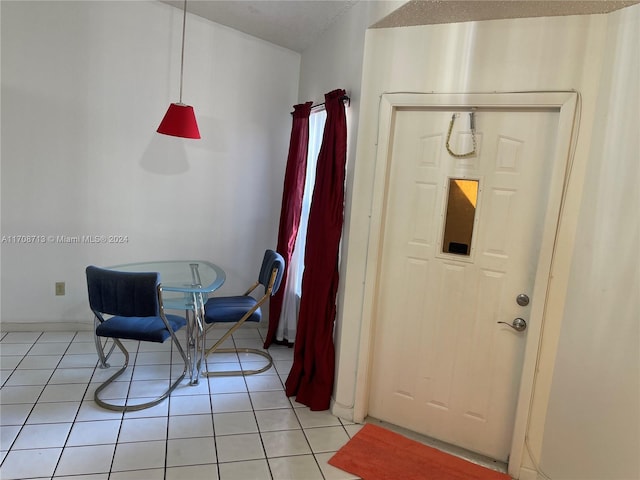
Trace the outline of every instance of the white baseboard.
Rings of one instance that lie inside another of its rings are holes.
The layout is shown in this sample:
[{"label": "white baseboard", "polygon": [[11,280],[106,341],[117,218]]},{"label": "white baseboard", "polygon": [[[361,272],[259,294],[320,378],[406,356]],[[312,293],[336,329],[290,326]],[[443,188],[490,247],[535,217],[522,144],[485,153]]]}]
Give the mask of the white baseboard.
[{"label": "white baseboard", "polygon": [[342,406],[336,403],[332,397],[331,402],[330,410],[333,415],[347,421],[353,422],[354,414],[354,409]]},{"label": "white baseboard", "polygon": [[[75,331],[89,331],[93,330],[94,326],[93,322],[72,321],[68,322],[16,322],[8,322],[2,321],[0,324],[0,332],[22,332]],[[241,325],[240,329],[261,328],[263,324],[257,324],[252,322]],[[213,330],[220,330],[225,331],[230,328],[228,324],[221,323],[213,326]]]},{"label": "white baseboard", "polygon": [[530,468],[522,467],[521,466],[519,477],[518,475],[518,480],[538,480],[538,474],[536,470]]},{"label": "white baseboard", "polygon": [[94,327],[93,322],[35,322],[31,323],[19,322],[3,322],[0,323],[0,332],[42,332],[57,331],[91,331]]}]

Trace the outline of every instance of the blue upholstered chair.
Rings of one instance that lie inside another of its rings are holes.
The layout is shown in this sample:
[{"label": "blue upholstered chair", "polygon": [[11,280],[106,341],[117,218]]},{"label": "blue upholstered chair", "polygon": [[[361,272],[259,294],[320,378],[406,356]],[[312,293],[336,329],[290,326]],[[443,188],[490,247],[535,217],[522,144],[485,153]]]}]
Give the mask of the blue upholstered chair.
[{"label": "blue upholstered chair", "polygon": [[[249,375],[263,372],[271,368],[273,362],[272,358],[266,350],[262,350],[250,348],[221,348],[222,344],[239,328],[247,322],[260,322],[262,316],[261,307],[270,297],[278,291],[284,273],[285,263],[283,257],[273,250],[266,250],[257,281],[243,294],[238,296],[212,297],[205,304],[205,323],[209,325],[208,330],[216,324],[226,324],[230,327],[219,340],[206,351],[205,355],[220,353],[246,353],[259,355],[267,359],[267,364],[259,369],[252,370],[246,369],[227,371],[205,372],[207,376]],[[257,298],[252,295],[261,284],[264,288],[264,294]]]},{"label": "blue upholstered chair", "polygon": [[[186,375],[188,364],[187,357],[176,336],[175,332],[186,325],[186,319],[180,316],[165,314],[162,302],[162,289],[158,272],[140,273],[123,272],[89,266],[86,270],[89,304],[94,314],[96,346],[102,368],[110,367],[107,361],[116,346],[121,350],[125,357],[124,365],[100,386],[96,389],[94,397],[96,403],[105,408],[117,411],[136,411],[154,406],[166,399]],[[130,355],[120,340],[130,340],[162,343],[170,338],[184,362],[183,373],[157,398],[148,402],[131,405],[119,405],[107,402],[100,398],[100,393],[127,369]],[[107,353],[106,348],[110,338],[114,342]]]}]

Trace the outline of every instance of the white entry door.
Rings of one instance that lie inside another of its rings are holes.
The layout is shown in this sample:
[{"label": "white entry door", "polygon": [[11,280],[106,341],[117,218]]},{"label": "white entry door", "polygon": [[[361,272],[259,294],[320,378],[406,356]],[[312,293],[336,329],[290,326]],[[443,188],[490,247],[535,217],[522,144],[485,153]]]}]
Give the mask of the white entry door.
[{"label": "white entry door", "polygon": [[[529,321],[530,304],[542,236],[558,125],[558,111],[486,108],[475,111],[475,141],[470,128],[470,110],[400,108],[395,112],[391,132],[380,243],[380,265],[377,285],[368,415],[505,462],[509,454],[527,330],[518,331],[510,325]],[[449,131],[451,152],[460,155],[475,150],[469,157],[453,157],[446,147]],[[458,114],[451,129],[452,114]]]}]

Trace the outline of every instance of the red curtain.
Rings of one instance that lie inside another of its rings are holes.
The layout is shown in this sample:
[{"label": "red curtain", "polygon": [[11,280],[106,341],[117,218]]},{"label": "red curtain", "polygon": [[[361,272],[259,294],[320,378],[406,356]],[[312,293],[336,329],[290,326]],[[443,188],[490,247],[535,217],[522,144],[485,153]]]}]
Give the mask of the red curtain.
[{"label": "red curtain", "polygon": [[347,138],[345,108],[343,101],[345,90],[335,90],[325,95],[326,122],[316,170],[316,179],[308,221],[305,256],[305,266],[302,282],[302,292],[297,332],[294,347],[294,362],[286,383],[286,395],[296,397],[296,401],[309,406],[311,410],[325,410],[329,408],[334,382],[335,354],[333,339],[334,322],[336,313],[336,297],[338,285],[338,265],[339,247],[343,223],[346,150]]},{"label": "red curtain", "polygon": [[[289,266],[296,241],[300,220],[306,175],[309,135],[309,118],[311,110],[312,101],[294,106],[292,127],[288,157],[285,173],[278,237],[276,251],[282,255],[286,266]],[[264,348],[268,348],[274,340],[280,318],[288,273],[288,268],[285,269],[281,284],[282,288],[270,299],[269,314],[269,325],[267,335],[265,339]]]}]

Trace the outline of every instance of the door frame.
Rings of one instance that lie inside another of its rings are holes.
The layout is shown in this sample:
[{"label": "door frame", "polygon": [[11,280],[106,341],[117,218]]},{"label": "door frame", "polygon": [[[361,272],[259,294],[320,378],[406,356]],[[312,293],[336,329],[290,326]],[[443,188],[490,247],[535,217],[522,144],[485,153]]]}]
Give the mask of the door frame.
[{"label": "door frame", "polygon": [[[543,330],[547,341],[557,344],[559,329],[557,324],[545,330],[545,321],[551,317],[558,323],[562,316],[570,262],[554,262],[561,242],[573,242],[571,229],[561,236],[561,223],[573,161],[579,118],[580,96],[576,91],[546,91],[541,92],[476,93],[389,93],[381,95],[379,104],[378,131],[366,259],[366,269],[363,286],[362,312],[353,413],[355,423],[362,423],[367,415],[370,391],[372,358],[374,342],[384,221],[390,162],[393,144],[392,134],[397,110],[401,108],[418,108],[426,110],[467,109],[474,107],[487,107],[508,110],[538,110],[542,108],[558,113],[557,135],[553,153],[551,180],[533,292],[520,386],[517,401],[508,471],[514,477],[519,478],[525,450],[525,442],[534,405],[534,396],[542,342]],[[553,276],[555,290],[549,288]]]}]

